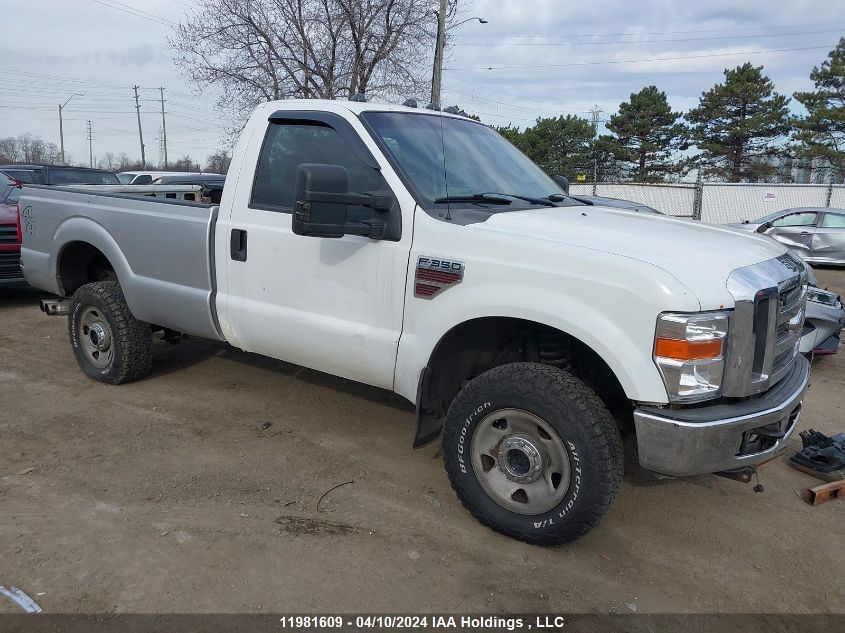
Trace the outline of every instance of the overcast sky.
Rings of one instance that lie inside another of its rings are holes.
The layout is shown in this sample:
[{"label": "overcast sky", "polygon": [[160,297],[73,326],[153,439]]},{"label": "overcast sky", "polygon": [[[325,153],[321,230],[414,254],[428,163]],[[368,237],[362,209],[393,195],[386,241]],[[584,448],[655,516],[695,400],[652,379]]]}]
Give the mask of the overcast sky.
[{"label": "overcast sky", "polygon": [[[824,0],[708,0],[701,2],[685,0],[476,0],[470,14],[487,18],[488,24],[468,23],[449,31],[451,46],[444,75],[444,103],[456,103],[491,124],[529,125],[536,117],[570,113],[585,115],[596,104],[609,116],[631,92],[653,83],[666,92],[674,109],[685,110],[696,103],[701,92],[722,79],[722,70],[749,61],[763,65],[780,93],[788,94],[811,87],[808,75],[845,32],[845,6]],[[6,80],[0,98],[0,137],[29,132],[59,144],[57,105],[77,92],[65,111],[65,147],[75,161],[87,160],[86,120],[92,120],[95,154],[127,152],[132,158],[140,155],[132,85],[140,85],[142,121],[148,161],[158,161],[160,123],[159,86],[165,87],[169,160],[188,154],[200,161],[219,147],[226,122],[213,110],[214,95],[201,95],[177,72],[166,44],[167,35],[191,4],[191,0],[45,0],[2,3],[3,36],[0,40],[0,70]],[[125,5],[150,14],[144,18],[119,9]]]}]

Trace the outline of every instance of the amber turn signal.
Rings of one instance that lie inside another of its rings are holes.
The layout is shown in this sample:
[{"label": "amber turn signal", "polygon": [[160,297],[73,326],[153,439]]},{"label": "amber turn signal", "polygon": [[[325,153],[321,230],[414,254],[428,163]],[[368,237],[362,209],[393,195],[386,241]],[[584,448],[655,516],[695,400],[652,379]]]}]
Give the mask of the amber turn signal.
[{"label": "amber turn signal", "polygon": [[722,355],[722,340],[698,341],[675,340],[662,338],[657,338],[655,348],[655,356],[665,358],[685,361],[716,358]]}]

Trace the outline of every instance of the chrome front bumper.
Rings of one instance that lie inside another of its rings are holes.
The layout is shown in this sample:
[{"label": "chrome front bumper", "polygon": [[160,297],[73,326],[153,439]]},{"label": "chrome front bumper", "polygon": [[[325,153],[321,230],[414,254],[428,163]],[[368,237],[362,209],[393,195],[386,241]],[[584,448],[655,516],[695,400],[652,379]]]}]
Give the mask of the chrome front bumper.
[{"label": "chrome front bumper", "polygon": [[689,476],[734,470],[755,465],[777,454],[796,428],[802,402],[809,380],[810,363],[799,355],[788,374],[773,387],[758,397],[736,402],[676,410],[651,406],[639,406],[634,413],[640,464],[646,469],[674,476]]}]

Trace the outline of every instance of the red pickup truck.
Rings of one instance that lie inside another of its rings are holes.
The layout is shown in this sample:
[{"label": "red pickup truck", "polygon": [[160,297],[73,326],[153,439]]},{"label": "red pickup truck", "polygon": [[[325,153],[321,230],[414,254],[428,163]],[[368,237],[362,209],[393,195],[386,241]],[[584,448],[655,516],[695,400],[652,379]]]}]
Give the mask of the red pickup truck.
[{"label": "red pickup truck", "polygon": [[21,232],[18,202],[22,183],[0,171],[0,287],[26,284],[20,265]]}]

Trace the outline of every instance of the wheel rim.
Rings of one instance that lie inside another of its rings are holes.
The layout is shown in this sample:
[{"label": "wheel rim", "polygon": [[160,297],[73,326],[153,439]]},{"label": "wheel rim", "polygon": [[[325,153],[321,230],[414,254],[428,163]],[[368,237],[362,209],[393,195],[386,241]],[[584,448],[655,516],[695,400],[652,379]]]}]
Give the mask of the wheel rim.
[{"label": "wheel rim", "polygon": [[530,515],[541,514],[554,508],[563,500],[570,485],[571,469],[569,453],[557,432],[543,419],[531,413],[517,409],[501,409],[488,415],[478,423],[473,433],[470,445],[472,465],[477,478],[488,495],[501,506],[516,513]]},{"label": "wheel rim", "polygon": [[114,352],[112,330],[99,309],[92,307],[88,307],[83,310],[80,319],[80,340],[82,349],[90,363],[100,369],[107,367],[112,361]]}]

